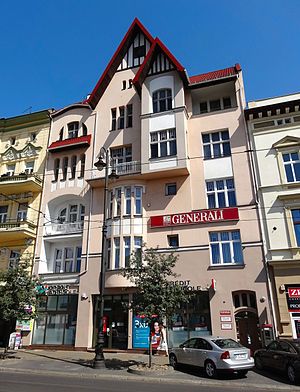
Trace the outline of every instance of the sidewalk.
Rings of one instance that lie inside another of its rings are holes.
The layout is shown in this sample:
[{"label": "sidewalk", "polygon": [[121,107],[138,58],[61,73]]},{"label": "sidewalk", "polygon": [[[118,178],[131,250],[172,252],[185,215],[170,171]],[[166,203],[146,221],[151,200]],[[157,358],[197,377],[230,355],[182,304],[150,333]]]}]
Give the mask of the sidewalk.
[{"label": "sidewalk", "polygon": [[[106,368],[97,370],[92,368],[94,353],[89,352],[69,351],[29,350],[10,351],[11,358],[0,361],[0,372],[19,373],[24,373],[52,375],[66,377],[97,378],[108,379],[115,378],[127,380],[134,380],[147,382],[154,382],[190,384],[198,384],[210,386],[215,385],[233,385],[237,388],[246,388],[250,390],[261,388],[268,390],[296,391],[300,391],[300,387],[292,386],[284,379],[275,376],[267,377],[263,374],[258,374],[252,371],[244,378],[239,378],[233,375],[227,375],[219,379],[214,380],[210,380],[204,377],[203,373],[199,370],[170,371],[165,374],[163,372],[140,375],[131,374],[127,371],[129,366],[137,364],[148,364],[148,356],[145,354],[127,353],[105,353],[105,358]],[[152,356],[152,363],[158,365],[164,365],[168,364],[168,357],[162,356]]]}]

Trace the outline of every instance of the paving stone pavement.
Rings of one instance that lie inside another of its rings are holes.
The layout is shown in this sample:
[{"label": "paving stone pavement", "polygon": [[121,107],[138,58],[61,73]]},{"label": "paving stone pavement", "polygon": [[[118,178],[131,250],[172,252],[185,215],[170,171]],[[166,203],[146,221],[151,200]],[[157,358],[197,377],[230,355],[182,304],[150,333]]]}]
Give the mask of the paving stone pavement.
[{"label": "paving stone pavement", "polygon": [[[268,390],[300,391],[300,387],[290,385],[286,379],[271,373],[262,372],[258,373],[253,371],[249,372],[246,378],[240,378],[234,375],[225,375],[216,380],[208,380],[201,371],[197,369],[189,369],[185,368],[180,371],[169,372],[165,375],[161,373],[155,374],[134,375],[127,372],[129,366],[140,363],[144,364],[148,363],[148,355],[129,352],[105,352],[105,358],[106,368],[102,369],[93,369],[92,366],[94,356],[94,352],[74,351],[26,350],[22,350],[11,352],[10,350],[8,359],[0,360],[0,377],[2,372],[14,372],[44,374],[54,374],[69,377],[112,378],[113,377],[134,380],[169,382],[186,384],[191,383],[196,383],[204,385],[230,385],[235,388],[244,387],[248,387],[250,391],[259,388],[264,388]],[[168,357],[164,356],[152,356],[152,363],[162,365],[168,364]]]}]

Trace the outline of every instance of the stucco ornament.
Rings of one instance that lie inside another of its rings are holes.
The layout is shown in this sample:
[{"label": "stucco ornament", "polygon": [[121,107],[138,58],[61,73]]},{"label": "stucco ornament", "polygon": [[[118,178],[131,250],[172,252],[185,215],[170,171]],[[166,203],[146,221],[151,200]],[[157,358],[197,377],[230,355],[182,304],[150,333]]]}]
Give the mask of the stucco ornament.
[{"label": "stucco ornament", "polygon": [[7,151],[2,154],[2,160],[5,161],[10,161],[17,160],[19,157],[19,153],[13,148],[9,148]]},{"label": "stucco ornament", "polygon": [[28,145],[22,150],[20,154],[22,158],[36,156],[38,153],[36,149],[30,144],[31,145]]}]

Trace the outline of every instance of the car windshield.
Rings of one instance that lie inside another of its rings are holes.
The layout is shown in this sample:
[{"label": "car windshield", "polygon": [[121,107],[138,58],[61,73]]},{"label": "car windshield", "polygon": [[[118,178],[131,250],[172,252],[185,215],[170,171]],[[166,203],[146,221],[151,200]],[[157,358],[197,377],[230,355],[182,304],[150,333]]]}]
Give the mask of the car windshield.
[{"label": "car windshield", "polygon": [[239,348],[244,347],[239,343],[237,342],[232,339],[216,339],[211,341],[216,344],[216,345],[222,349],[228,348],[226,349],[233,348]]}]

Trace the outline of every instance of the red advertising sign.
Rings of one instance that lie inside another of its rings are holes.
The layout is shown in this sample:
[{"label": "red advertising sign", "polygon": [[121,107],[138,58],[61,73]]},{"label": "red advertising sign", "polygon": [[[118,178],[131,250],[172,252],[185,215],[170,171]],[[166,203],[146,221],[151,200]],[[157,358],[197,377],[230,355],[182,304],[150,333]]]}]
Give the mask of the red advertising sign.
[{"label": "red advertising sign", "polygon": [[150,217],[150,228],[171,226],[198,224],[213,222],[228,221],[235,220],[239,220],[238,208],[226,208],[222,209],[199,210],[190,212],[168,215],[154,216]]},{"label": "red advertising sign", "polygon": [[288,294],[289,298],[300,298],[300,287],[297,287],[293,288],[288,288]]},{"label": "red advertising sign", "polygon": [[231,315],[231,310],[220,310],[219,314],[220,312],[220,316],[227,315]]}]

